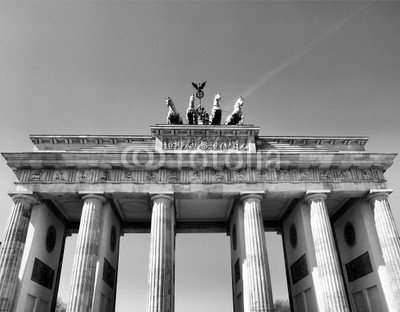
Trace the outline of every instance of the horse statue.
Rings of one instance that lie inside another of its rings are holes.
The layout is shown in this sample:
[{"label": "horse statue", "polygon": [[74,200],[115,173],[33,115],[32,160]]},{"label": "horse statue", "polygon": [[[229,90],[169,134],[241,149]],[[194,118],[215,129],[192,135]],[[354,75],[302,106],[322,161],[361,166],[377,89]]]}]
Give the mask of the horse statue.
[{"label": "horse statue", "polygon": [[214,100],[213,105],[210,122],[211,125],[220,125],[221,121],[222,113],[221,106],[220,108],[221,95],[218,93],[216,93]]},{"label": "horse statue", "polygon": [[240,97],[236,102],[234,106],[234,109],[232,113],[228,115],[228,116],[225,122],[225,125],[235,125],[239,124],[242,125],[244,121],[244,117],[242,113],[241,108],[242,107],[244,102],[244,98],[242,97]]},{"label": "horse statue", "polygon": [[183,124],[182,119],[176,109],[174,103],[170,97],[167,97],[166,100],[166,105],[169,109],[167,117],[167,123],[170,124]]},{"label": "horse statue", "polygon": [[186,117],[188,124],[193,125],[193,124],[197,125],[198,123],[198,119],[197,112],[194,105],[194,94],[190,95],[189,106],[186,113]]}]

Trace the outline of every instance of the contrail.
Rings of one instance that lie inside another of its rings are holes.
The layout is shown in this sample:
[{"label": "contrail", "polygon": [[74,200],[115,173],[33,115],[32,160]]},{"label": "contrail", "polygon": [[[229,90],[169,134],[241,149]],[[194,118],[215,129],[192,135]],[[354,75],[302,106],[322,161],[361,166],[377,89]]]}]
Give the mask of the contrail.
[{"label": "contrail", "polygon": [[322,33],[314,40],[312,41],[294,55],[268,72],[262,77],[256,81],[253,85],[249,86],[242,94],[244,98],[248,97],[258,90],[262,86],[275,76],[288,67],[300,59],[304,56],[313,48],[328,37],[334,33],[342,27],[352,19],[358,15],[366,8],[371,5],[371,2],[367,2],[359,7],[354,11],[330,27]]}]

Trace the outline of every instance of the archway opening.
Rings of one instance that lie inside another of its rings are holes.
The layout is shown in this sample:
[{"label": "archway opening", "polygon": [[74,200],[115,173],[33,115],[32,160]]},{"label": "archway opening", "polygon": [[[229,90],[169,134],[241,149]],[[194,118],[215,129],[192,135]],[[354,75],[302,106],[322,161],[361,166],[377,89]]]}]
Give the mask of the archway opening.
[{"label": "archway opening", "polygon": [[232,307],[231,273],[230,256],[230,238],[224,234],[215,234],[207,233],[191,234],[177,234],[176,239],[176,275],[175,312],[201,312],[205,311],[212,312],[232,312]]},{"label": "archway opening", "polygon": [[289,306],[289,298],[285,262],[282,239],[282,236],[274,232],[266,232],[265,234],[266,240],[268,257],[270,272],[272,288],[274,303],[285,307]]},{"label": "archway opening", "polygon": [[[220,312],[231,312],[233,308],[231,279],[230,238],[226,234],[216,233],[176,234],[176,261],[175,312],[197,311]],[[117,285],[116,312],[130,312],[134,306],[137,311],[145,311],[147,303],[147,284],[150,238],[150,234],[127,234],[121,237]],[[278,300],[288,301],[288,294],[283,249],[281,236],[273,232],[266,232],[266,238],[274,302]],[[72,270],[77,238],[77,233],[66,239],[65,250],[58,295],[64,302],[68,303]]]},{"label": "archway opening", "polygon": [[116,311],[121,312],[129,312],[133,310],[138,311],[146,311],[147,305],[148,270],[150,239],[150,234],[128,234],[120,238],[120,248],[116,300]]},{"label": "archway opening", "polygon": [[66,238],[62,266],[58,293],[58,297],[61,303],[68,304],[70,289],[70,285],[72,274],[73,264],[78,234],[74,234]]}]

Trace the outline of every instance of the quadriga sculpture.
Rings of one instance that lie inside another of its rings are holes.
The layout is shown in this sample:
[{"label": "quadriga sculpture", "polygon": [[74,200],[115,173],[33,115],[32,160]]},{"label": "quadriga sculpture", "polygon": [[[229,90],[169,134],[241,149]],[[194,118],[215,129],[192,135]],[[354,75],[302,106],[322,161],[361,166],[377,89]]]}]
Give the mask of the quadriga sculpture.
[{"label": "quadriga sculpture", "polygon": [[222,113],[221,106],[220,108],[221,95],[218,93],[217,92],[214,99],[213,106],[211,116],[211,125],[220,125],[221,121]]},{"label": "quadriga sculpture", "polygon": [[232,113],[228,115],[228,116],[225,122],[225,125],[232,125],[243,124],[244,120],[244,117],[242,113],[241,108],[242,107],[244,102],[244,98],[242,97],[240,97],[236,102],[234,106],[234,109]]},{"label": "quadriga sculpture", "polygon": [[182,119],[176,109],[174,103],[170,97],[167,97],[166,100],[166,105],[169,109],[167,117],[167,123],[170,124],[183,124]]},{"label": "quadriga sculpture", "polygon": [[194,94],[190,95],[189,106],[186,113],[186,117],[188,124],[193,125],[193,124],[197,125],[198,123],[198,117],[197,112],[194,105]]}]

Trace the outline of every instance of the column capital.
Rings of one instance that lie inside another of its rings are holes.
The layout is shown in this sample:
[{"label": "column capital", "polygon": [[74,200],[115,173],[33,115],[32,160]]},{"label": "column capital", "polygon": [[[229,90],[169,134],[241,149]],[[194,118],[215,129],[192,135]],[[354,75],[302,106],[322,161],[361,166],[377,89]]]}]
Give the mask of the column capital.
[{"label": "column capital", "polygon": [[102,205],[103,204],[106,202],[106,198],[102,195],[98,194],[87,194],[83,196],[82,195],[82,199],[85,201],[90,199],[94,199],[100,201]]},{"label": "column capital", "polygon": [[240,195],[240,201],[243,202],[245,200],[251,199],[255,200],[259,200],[260,201],[264,198],[265,194],[264,192],[241,192]]},{"label": "column capital", "polygon": [[325,200],[331,192],[330,190],[308,190],[305,195],[304,198],[305,201],[309,203],[311,201],[316,199],[317,200]]},{"label": "column capital", "polygon": [[389,195],[394,191],[390,189],[371,189],[368,193],[367,198],[369,201],[373,203],[373,200],[381,198],[383,199],[387,199]]},{"label": "column capital", "polygon": [[153,202],[158,199],[165,199],[171,202],[171,204],[174,200],[174,196],[173,198],[174,193],[173,192],[170,192],[166,193],[150,193],[150,198],[152,202]]},{"label": "column capital", "polygon": [[27,194],[16,194],[12,196],[11,197],[14,202],[14,203],[18,200],[26,201],[27,202],[32,205],[36,203],[38,203],[38,201],[33,195]]}]

